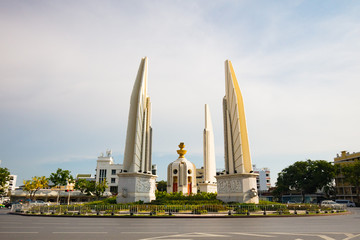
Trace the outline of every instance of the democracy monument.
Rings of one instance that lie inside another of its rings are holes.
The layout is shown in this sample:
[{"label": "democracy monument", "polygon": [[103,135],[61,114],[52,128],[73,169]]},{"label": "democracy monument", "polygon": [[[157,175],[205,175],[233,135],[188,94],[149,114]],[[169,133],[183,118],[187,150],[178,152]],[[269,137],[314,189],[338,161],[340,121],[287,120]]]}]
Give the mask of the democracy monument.
[{"label": "democracy monument", "polygon": [[217,198],[225,202],[258,203],[259,201],[257,194],[256,176],[253,172],[250,154],[246,123],[243,99],[233,68],[231,61],[227,60],[225,62],[225,88],[226,92],[223,101],[224,133],[225,174],[216,176],[218,184],[217,186],[218,194]]},{"label": "democracy monument", "polygon": [[[243,100],[231,61],[225,60],[225,96],[223,100],[224,135],[225,157],[225,171],[216,175],[214,138],[209,106],[205,104],[205,126],[203,135],[204,165],[204,180],[198,184],[200,192],[217,192],[217,198],[225,202],[255,203],[259,202],[256,189],[256,178],[257,174],[253,173],[248,140]],[[152,139],[151,116],[151,103],[147,91],[148,57],[143,57],[140,65],[131,95],[123,165],[123,169],[117,174],[119,178],[117,203],[127,203],[140,201],[149,202],[155,199],[155,184],[157,176],[152,174]],[[186,151],[184,142],[179,144],[178,159],[168,165],[167,176],[167,192],[181,192],[185,194],[197,193],[196,178],[196,166],[185,158]]]},{"label": "democracy monument", "polygon": [[150,98],[147,94],[147,76],[148,60],[146,56],[141,61],[131,96],[127,130],[125,151],[122,171],[118,173],[119,181],[117,201],[119,203],[125,203],[141,201],[148,202],[155,200],[155,181],[157,176],[152,174],[151,154],[152,146],[151,110],[151,105]]}]

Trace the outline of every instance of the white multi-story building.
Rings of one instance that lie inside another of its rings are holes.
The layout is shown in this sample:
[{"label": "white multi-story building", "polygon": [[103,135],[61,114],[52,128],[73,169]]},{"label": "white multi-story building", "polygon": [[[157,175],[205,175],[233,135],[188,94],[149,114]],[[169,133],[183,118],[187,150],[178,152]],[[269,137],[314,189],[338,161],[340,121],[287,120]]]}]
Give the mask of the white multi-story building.
[{"label": "white multi-story building", "polygon": [[270,169],[268,168],[262,168],[260,169],[256,168],[256,165],[253,165],[253,169],[254,173],[258,174],[257,178],[256,176],[257,187],[258,191],[264,191],[268,190],[271,186],[270,177]]},{"label": "white multi-story building", "polygon": [[113,159],[111,155],[112,151],[107,149],[105,157],[103,153],[98,157],[97,162],[96,173],[95,178],[97,183],[101,182],[105,180],[107,181],[108,187],[106,190],[106,193],[114,193],[114,194],[118,192],[118,178],[117,174],[122,170],[123,166],[122,164],[115,164]]},{"label": "white multi-story building", "polygon": [[[16,185],[17,175],[8,175],[10,176],[10,180],[6,183],[5,188],[6,186],[6,192],[9,191],[14,191],[16,189]],[[2,162],[0,159],[0,164],[1,166],[1,162]]]},{"label": "white multi-story building", "polygon": [[10,175],[10,179],[7,185],[8,185],[8,191],[14,191],[16,188],[17,175]]},{"label": "white multi-story building", "polygon": [[[101,153],[97,160],[97,165],[96,170],[95,181],[98,183],[103,181],[106,179],[108,187],[105,192],[105,195],[115,194],[118,193],[118,188],[119,178],[117,174],[122,172],[123,170],[123,164],[116,164],[113,159],[111,150],[107,150],[105,156],[103,152]],[[156,175],[157,171],[157,167],[154,163],[152,166],[151,165],[152,169],[151,171],[153,175]],[[90,178],[87,180],[90,180],[91,176]],[[87,174],[82,174],[85,175]]]}]

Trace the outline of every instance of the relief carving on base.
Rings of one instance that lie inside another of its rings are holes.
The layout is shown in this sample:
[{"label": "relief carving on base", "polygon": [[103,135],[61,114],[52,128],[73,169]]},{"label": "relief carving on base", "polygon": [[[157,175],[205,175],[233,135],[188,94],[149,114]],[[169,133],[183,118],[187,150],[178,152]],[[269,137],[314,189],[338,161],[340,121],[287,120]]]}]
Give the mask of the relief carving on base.
[{"label": "relief carving on base", "polygon": [[138,180],[136,186],[136,192],[138,192],[145,193],[150,192],[151,188],[151,182],[150,184],[149,179],[143,178],[138,178]]},{"label": "relief carving on base", "polygon": [[218,185],[218,192],[221,193],[229,193],[242,192],[242,189],[241,180],[237,179],[221,179],[223,180],[218,180],[217,187]]}]

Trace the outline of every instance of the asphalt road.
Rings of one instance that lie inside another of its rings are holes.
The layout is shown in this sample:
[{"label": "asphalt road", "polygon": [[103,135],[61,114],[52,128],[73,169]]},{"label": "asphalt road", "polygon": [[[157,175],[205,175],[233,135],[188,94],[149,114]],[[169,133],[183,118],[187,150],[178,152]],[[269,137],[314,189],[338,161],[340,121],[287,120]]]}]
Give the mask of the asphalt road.
[{"label": "asphalt road", "polygon": [[345,240],[356,239],[360,240],[360,208],[354,208],[351,215],[332,216],[328,216],[265,218],[185,218],[104,218],[36,217],[13,215],[7,214],[8,210],[0,209],[0,240],[25,239],[47,240],[68,239],[84,239],[88,240],[95,239],[126,239],[159,240],[163,239],[172,240],[188,240],[192,239],[196,240],[209,239],[238,239],[255,240],[262,239],[307,240],[313,239],[326,240],[336,240],[341,239]]}]

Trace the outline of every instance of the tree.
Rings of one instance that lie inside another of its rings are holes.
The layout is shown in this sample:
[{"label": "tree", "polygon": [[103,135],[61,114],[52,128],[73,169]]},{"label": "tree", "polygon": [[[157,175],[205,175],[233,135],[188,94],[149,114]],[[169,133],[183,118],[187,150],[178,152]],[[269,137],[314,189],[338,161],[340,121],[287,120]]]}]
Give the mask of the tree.
[{"label": "tree", "polygon": [[282,170],[278,175],[276,186],[279,190],[275,190],[276,194],[287,192],[291,190],[296,190],[300,192],[302,196],[302,201],[305,202],[305,194],[310,194],[322,189],[327,186],[330,186],[335,176],[335,167],[330,163],[324,160],[309,160],[305,161],[299,161]]},{"label": "tree", "polygon": [[71,179],[73,179],[72,175],[69,173],[72,173],[68,170],[63,170],[60,168],[58,168],[56,172],[51,174],[49,178],[49,179],[53,184],[59,188],[57,199],[57,203],[59,202],[60,192],[60,186],[64,186],[67,185],[68,181]]},{"label": "tree", "polygon": [[79,190],[83,193],[85,193],[88,195],[94,195],[98,198],[102,197],[105,191],[108,187],[107,182],[106,180],[101,181],[103,182],[98,183],[94,181],[90,181],[85,179],[80,179],[76,181],[75,185],[75,189]]},{"label": "tree", "polygon": [[80,190],[82,194],[83,193],[86,193],[86,191],[88,187],[88,183],[89,181],[85,179],[80,179],[76,180],[75,184],[75,188],[76,190]]},{"label": "tree", "polygon": [[7,168],[0,168],[0,196],[5,194],[6,193],[8,188],[8,184],[10,180],[10,173]]},{"label": "tree", "polygon": [[95,184],[95,189],[94,193],[97,197],[98,198],[102,197],[106,189],[107,188],[108,188],[107,182],[105,178],[104,180],[100,182]]},{"label": "tree", "polygon": [[36,176],[31,179],[33,180],[29,180],[25,181],[24,179],[24,185],[23,190],[27,192],[29,192],[29,197],[31,200],[35,200],[35,195],[38,190],[49,187],[48,186],[48,179],[44,176],[38,177]]},{"label": "tree", "polygon": [[157,183],[157,190],[161,192],[166,192],[167,190],[167,182],[163,180],[162,180],[158,182]]},{"label": "tree", "polygon": [[356,188],[357,200],[358,203],[360,203],[360,161],[358,160],[352,163],[344,164],[340,168],[342,173],[344,177],[344,180],[349,183]]},{"label": "tree", "polygon": [[275,189],[272,192],[273,195],[277,201],[281,201],[281,198],[283,194],[288,194],[290,191],[290,189],[287,183],[285,182],[283,174],[280,174],[279,172],[278,176]]},{"label": "tree", "polygon": [[79,190],[83,193],[87,194],[88,195],[93,195],[93,192],[95,192],[95,181],[91,181],[84,179],[78,179],[75,183],[75,189]]}]

